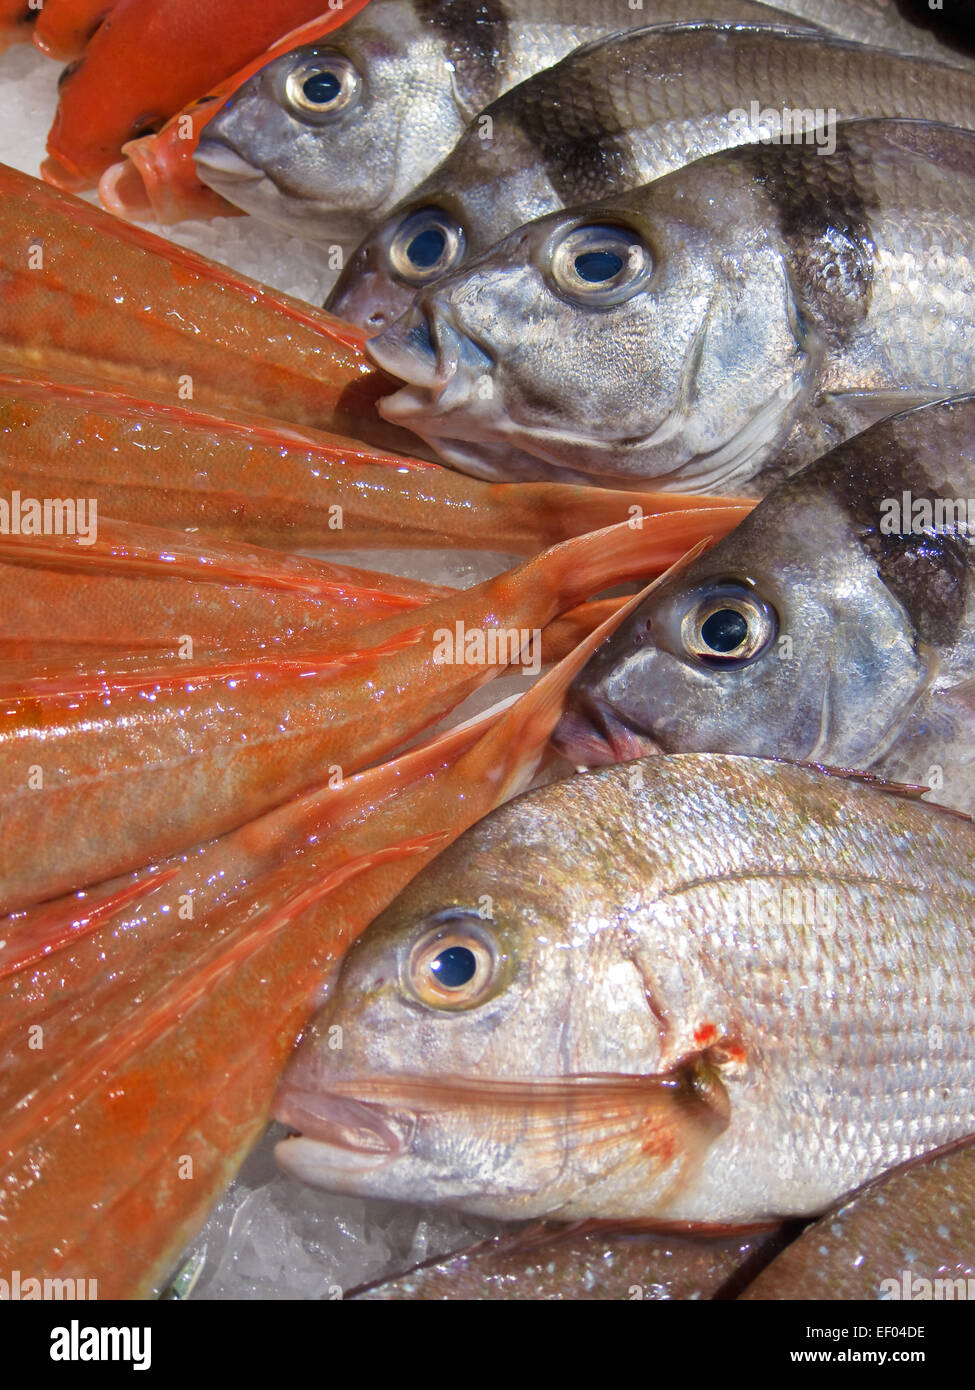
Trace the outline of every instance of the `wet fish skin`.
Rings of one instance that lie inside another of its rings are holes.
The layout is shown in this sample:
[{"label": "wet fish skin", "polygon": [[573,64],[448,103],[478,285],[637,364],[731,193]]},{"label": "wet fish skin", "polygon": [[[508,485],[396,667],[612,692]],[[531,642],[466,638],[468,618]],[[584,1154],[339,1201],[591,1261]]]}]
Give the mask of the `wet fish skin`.
[{"label": "wet fish skin", "polygon": [[[470,120],[502,92],[589,41],[621,29],[686,17],[682,0],[649,0],[642,10],[617,0],[594,6],[590,0],[414,0],[372,0],[365,10],[345,24],[327,44],[311,45],[277,59],[243,85],[208,124],[195,158],[200,180],[238,206],[309,240],[353,245],[448,154]],[[289,77],[334,60],[351,64],[359,81],[346,106],[330,115],[299,110],[287,89]],[[757,18],[781,13],[753,0],[695,0],[694,10],[704,17]]]},{"label": "wet fish skin", "polygon": [[746,1272],[775,1254],[784,1240],[781,1232],[764,1233],[707,1240],[625,1233],[547,1234],[530,1241],[498,1237],[346,1296],[353,1301],[432,1300],[648,1300],[726,1297]]},{"label": "wet fish skin", "polygon": [[[407,384],[379,405],[381,415],[422,435],[452,466],[485,478],[547,477],[617,486],[641,476],[660,488],[739,490],[761,495],[774,481],[893,410],[970,388],[975,358],[975,134],[924,121],[857,120],[838,124],[832,156],[809,144],[763,144],[722,151],[621,196],[537,220],[416,297],[411,311],[367,346],[370,357]],[[605,283],[582,283],[574,267],[593,248],[619,266]]]},{"label": "wet fish skin", "polygon": [[925,1297],[971,1298],[975,1283],[975,1143],[969,1141],[878,1179],[841,1208],[811,1226],[749,1285],[742,1296],[745,1300],[820,1299],[861,1299]]},{"label": "wet fish skin", "polygon": [[[480,823],[418,878],[351,951],[333,997],[296,1054],[279,1090],[275,1117],[302,1135],[279,1144],[277,1158],[291,1175],[337,1191],[439,1203],[502,1219],[527,1217],[741,1223],[819,1212],[878,1172],[975,1130],[972,967],[975,828],[943,811],[804,768],[718,755],[687,755],[609,768],[524,795]],[[464,939],[493,961],[470,995],[440,1007],[418,963]],[[786,911],[783,888],[819,894],[815,911]],[[329,1028],[341,1027],[342,1050],[329,1049]]]},{"label": "wet fish skin", "polygon": [[[576,52],[504,94],[470,124],[448,157],[366,237],[348,262],[327,303],[332,312],[376,334],[407,310],[418,287],[429,288],[448,271],[482,254],[524,224],[564,207],[579,206],[636,188],[708,154],[744,143],[742,115],[757,110],[781,109],[785,93],[791,111],[832,113],[833,119],[880,117],[924,118],[975,130],[975,74],[821,34],[805,33],[764,24],[736,25],[734,13],[717,22],[668,25],[612,36]],[[409,235],[444,220],[453,235],[440,265],[412,272],[408,257]]]},{"label": "wet fish skin", "polygon": [[[975,395],[914,409],[882,421],[783,482],[726,538],[653,595],[596,655],[577,681],[555,742],[577,764],[613,762],[658,749],[668,752],[719,751],[809,761],[869,771],[888,780],[933,786],[930,799],[973,814],[975,798],[975,531],[936,528],[938,499],[944,516],[955,517],[954,498],[975,522]],[[725,610],[742,613],[749,629],[743,655],[718,656],[700,637],[708,614]],[[935,528],[912,535],[912,525],[933,521]]]},{"label": "wet fish skin", "polygon": [[938,11],[923,0],[862,0],[789,0],[784,6],[798,18],[803,18],[859,42],[887,47],[905,53],[940,59],[962,65],[971,64],[972,44],[969,19],[965,13],[965,7],[957,5]]}]

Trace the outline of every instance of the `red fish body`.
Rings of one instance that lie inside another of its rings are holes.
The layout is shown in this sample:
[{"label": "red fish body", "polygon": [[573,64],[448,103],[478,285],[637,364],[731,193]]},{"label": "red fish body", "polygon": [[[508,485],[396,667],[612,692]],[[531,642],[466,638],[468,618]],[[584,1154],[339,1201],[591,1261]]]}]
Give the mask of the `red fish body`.
[{"label": "red fish body", "polygon": [[373,426],[375,400],[389,385],[364,359],[361,334],[323,312],[260,285],[6,167],[0,165],[0,367],[80,381],[129,386],[156,394],[176,405],[236,408],[368,439],[382,447],[402,448],[409,436]]},{"label": "red fish body", "polygon": [[[62,83],[57,113],[50,133],[44,175],[51,182],[70,189],[90,187],[116,158],[127,141],[163,125],[170,116],[254,59],[286,32],[321,14],[323,0],[264,0],[258,5],[242,6],[221,0],[119,0],[108,19],[97,29],[82,59]],[[337,12],[339,22],[359,7],[351,5]]]},{"label": "red fish body", "polygon": [[[709,534],[707,510],[656,517],[643,529],[617,528],[574,539],[495,579],[415,611],[273,656],[227,653],[197,661],[133,659],[122,672],[16,681],[0,692],[0,802],[5,830],[0,855],[0,908],[9,911],[140,866],[231,829],[314,785],[323,767],[339,766],[345,776],[376,761],[436,722],[494,674],[517,659],[508,646],[474,655],[458,649],[451,660],[436,656],[441,632],[534,632],[594,593],[654,568],[661,547],[694,543]],[[24,854],[24,845],[47,845],[43,861]]]}]

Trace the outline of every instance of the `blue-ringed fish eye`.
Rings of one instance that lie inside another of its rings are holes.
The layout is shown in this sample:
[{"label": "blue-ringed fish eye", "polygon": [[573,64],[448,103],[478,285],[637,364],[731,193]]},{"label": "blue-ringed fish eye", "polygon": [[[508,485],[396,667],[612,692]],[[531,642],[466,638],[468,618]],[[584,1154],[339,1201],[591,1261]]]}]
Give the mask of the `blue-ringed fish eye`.
[{"label": "blue-ringed fish eye", "polygon": [[389,248],[389,259],[393,271],[402,280],[411,285],[422,285],[439,278],[460,263],[463,257],[465,242],[463,229],[450,215],[435,206],[416,210],[404,218],[392,237]]},{"label": "blue-ringed fish eye", "polygon": [[344,111],[358,99],[361,85],[360,76],[352,62],[340,53],[326,51],[307,58],[287,76],[285,84],[285,99],[293,113],[300,117],[331,117]]},{"label": "blue-ringed fish eye", "polygon": [[603,306],[623,302],[644,288],[653,273],[653,257],[645,242],[630,229],[619,226],[598,224],[571,228],[553,246],[550,258],[550,277],[558,293],[583,306]]},{"label": "blue-ringed fish eye", "polygon": [[681,639],[686,652],[709,665],[734,666],[748,663],[763,653],[778,633],[778,619],[776,611],[745,585],[728,582],[697,593],[681,622]]},{"label": "blue-ringed fish eye", "polygon": [[439,1009],[462,1009],[476,1006],[489,995],[497,979],[501,957],[487,924],[473,914],[446,918],[423,933],[412,947],[405,967],[407,988],[421,1003]]}]

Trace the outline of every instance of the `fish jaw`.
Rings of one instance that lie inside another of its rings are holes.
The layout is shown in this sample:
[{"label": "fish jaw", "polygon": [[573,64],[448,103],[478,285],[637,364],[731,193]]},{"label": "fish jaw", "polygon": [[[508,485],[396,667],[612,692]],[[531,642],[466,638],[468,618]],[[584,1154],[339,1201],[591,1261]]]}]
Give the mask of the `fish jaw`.
[{"label": "fish jaw", "polygon": [[[400,423],[424,439],[446,462],[472,476],[490,480],[507,477],[518,464],[511,459],[512,451],[502,446],[484,449],[476,421],[478,414],[491,415],[493,358],[469,335],[456,326],[449,313],[442,313],[425,297],[384,332],[366,343],[367,356],[384,371],[404,382],[400,390],[378,402],[379,414],[388,421]],[[447,421],[448,433],[459,411],[464,420],[476,420],[464,429],[473,436],[469,442],[442,434],[442,422]],[[526,456],[527,476],[532,476],[533,460]]]},{"label": "fish jaw", "polygon": [[302,1130],[276,1145],[275,1159],[285,1172],[303,1182],[339,1193],[442,1205],[501,1220],[553,1217],[572,1221],[590,1216],[625,1219],[658,1210],[664,1217],[676,1193],[684,1190],[707,1149],[726,1127],[730,1113],[724,1088],[712,1074],[705,1089],[693,1089],[680,1068],[674,1076],[574,1076],[501,1082],[474,1076],[422,1077],[398,1074],[332,1082],[333,1090],[302,1092],[284,1082],[275,1105],[274,1118]]},{"label": "fish jaw", "polygon": [[205,137],[199,141],[194,157],[201,180],[212,186],[253,182],[264,177],[263,171],[251,163],[225,142]]},{"label": "fish jaw", "polygon": [[588,693],[575,689],[569,695],[564,713],[552,737],[553,746],[564,757],[580,766],[592,767],[622,763],[659,753],[661,748],[649,735],[638,732],[615,715],[608,705]]},{"label": "fish jaw", "polygon": [[372,336],[381,334],[409,312],[416,290],[398,282],[386,271],[381,229],[368,235],[349,259],[325,303],[325,308],[339,318],[356,325]]},{"label": "fish jaw", "polygon": [[304,1091],[292,1084],[284,1084],[275,1103],[274,1118],[297,1133],[279,1144],[276,1148],[282,1168],[301,1180],[314,1185],[321,1171],[347,1172],[353,1176],[384,1168],[404,1155],[408,1148],[410,1126],[399,1126],[393,1117],[380,1107],[355,1101],[320,1090]]}]

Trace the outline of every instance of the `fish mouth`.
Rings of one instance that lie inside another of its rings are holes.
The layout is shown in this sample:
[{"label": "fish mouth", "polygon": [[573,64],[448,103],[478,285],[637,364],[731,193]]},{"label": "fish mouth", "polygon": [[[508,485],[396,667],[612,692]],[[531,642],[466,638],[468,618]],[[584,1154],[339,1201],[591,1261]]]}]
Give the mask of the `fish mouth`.
[{"label": "fish mouth", "polygon": [[329,1165],[357,1170],[379,1168],[403,1156],[408,1150],[410,1124],[401,1125],[385,1106],[363,1102],[320,1090],[305,1090],[285,1084],[281,1087],[273,1109],[274,1118],[295,1132],[277,1146],[282,1156],[282,1166],[289,1167],[288,1155],[315,1148],[318,1162],[327,1161]]},{"label": "fish mouth", "polygon": [[552,744],[562,756],[580,766],[590,767],[617,764],[660,753],[663,749],[648,735],[639,733],[623,722],[599,700],[580,691],[571,691],[563,714],[551,738]]},{"label": "fish mouth", "polygon": [[225,184],[235,184],[258,181],[264,178],[264,171],[252,164],[222,142],[211,139],[201,139],[194,154],[194,161],[202,180],[207,183],[209,176]]},{"label": "fish mouth", "polygon": [[385,419],[405,422],[417,416],[428,417],[442,415],[470,401],[474,384],[491,372],[495,361],[447,316],[422,302],[403,315],[386,331],[367,341],[365,348],[367,355],[382,370],[404,382],[404,388],[379,403]]}]

